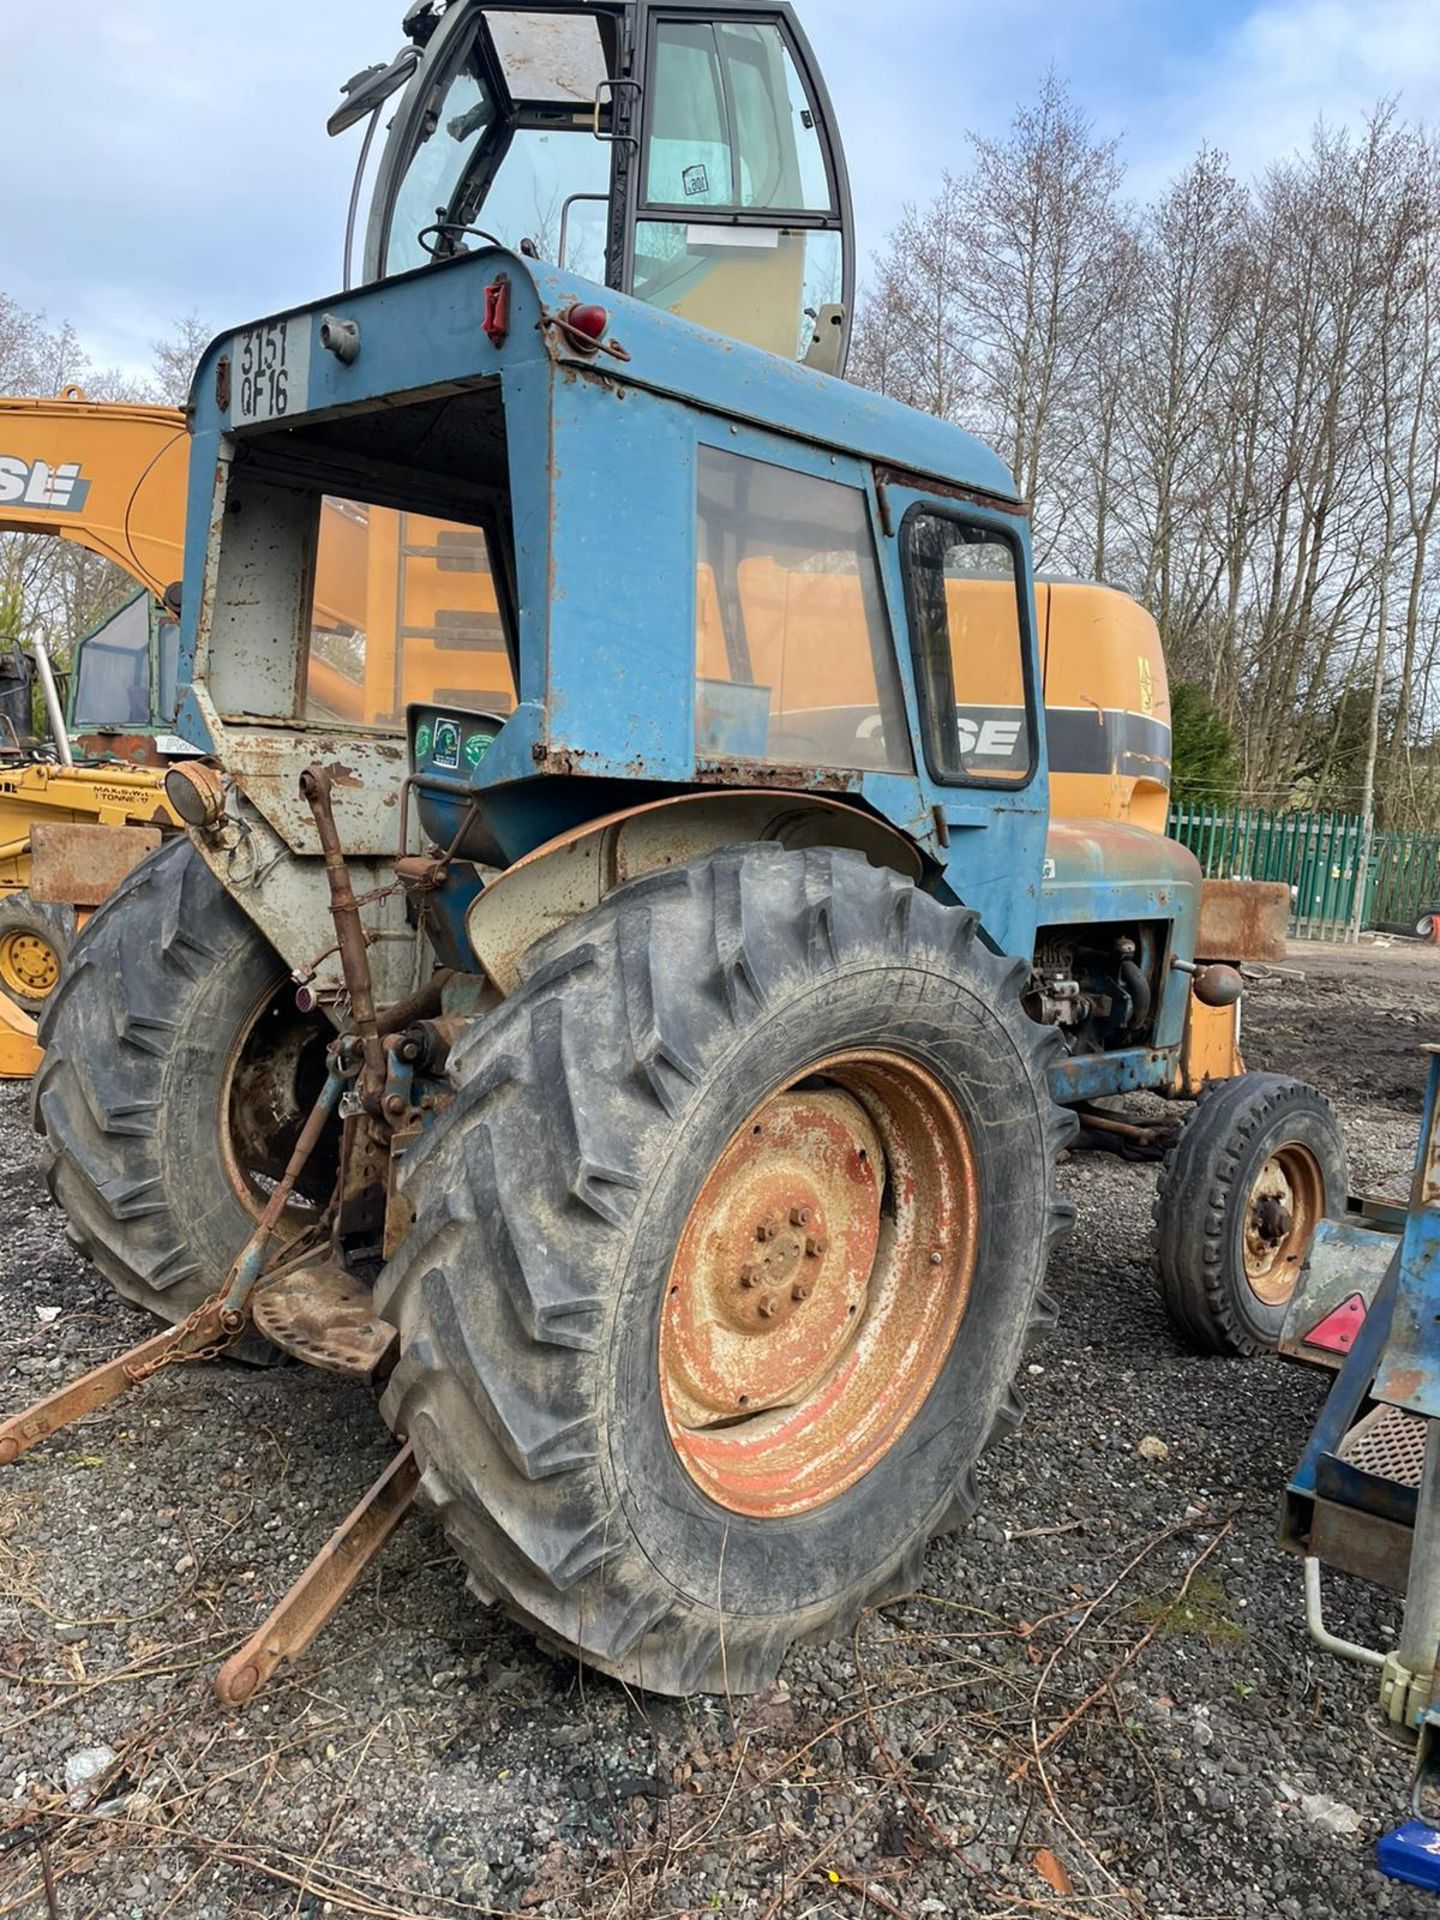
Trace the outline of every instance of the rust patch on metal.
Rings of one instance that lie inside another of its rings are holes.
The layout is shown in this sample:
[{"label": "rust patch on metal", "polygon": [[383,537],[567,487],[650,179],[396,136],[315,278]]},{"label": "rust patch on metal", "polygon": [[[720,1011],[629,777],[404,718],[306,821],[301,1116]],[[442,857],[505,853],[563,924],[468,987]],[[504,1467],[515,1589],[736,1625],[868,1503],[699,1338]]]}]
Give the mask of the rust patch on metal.
[{"label": "rust patch on metal", "polygon": [[1287,934],[1291,908],[1290,890],[1285,884],[1222,880],[1206,880],[1202,886],[1196,954],[1200,962],[1283,964],[1288,954]]},{"label": "rust patch on metal", "polygon": [[301,793],[311,809],[324,856],[332,916],[347,991],[351,1000],[353,1029],[362,1046],[364,1059],[360,1093],[372,1111],[377,1106],[387,1073],[379,1033],[367,939],[334,816],[332,791],[335,784],[359,786],[361,781],[337,762],[328,767],[313,764],[300,776]]},{"label": "rust patch on metal", "polygon": [[760,789],[792,792],[845,793],[862,786],[862,775],[830,770],[765,765],[752,761],[724,760],[699,760],[697,764],[697,777],[723,785],[740,785]]},{"label": "rust patch on metal", "polygon": [[394,1328],[376,1317],[372,1292],[336,1264],[326,1263],[293,1268],[254,1293],[251,1310],[256,1329],[283,1351],[320,1370],[371,1379],[386,1359],[398,1337]]},{"label": "rust patch on metal", "polygon": [[662,1308],[659,1357],[661,1394],[672,1442],[690,1477],[714,1500],[736,1513],[769,1519],[813,1511],[858,1482],[893,1447],[925,1404],[957,1337],[969,1298],[978,1246],[978,1169],[969,1132],[954,1100],[929,1072],[900,1055],[866,1051],[821,1060],[754,1112],[715,1163],[694,1204],[676,1252]]},{"label": "rust patch on metal", "polygon": [[699,1429],[732,1419],[741,1406],[756,1414],[801,1400],[829,1372],[856,1333],[878,1247],[884,1154],[879,1137],[860,1105],[843,1093],[804,1093],[779,1096],[731,1143],[706,1182],[677,1255],[666,1317],[664,1361],[672,1411],[688,1429]]},{"label": "rust patch on metal", "polygon": [[938,478],[878,464],[875,469],[877,484],[884,486],[897,486],[908,491],[936,494],[944,498],[999,511],[1013,517],[1029,518],[1032,510],[1030,504],[1019,500],[960,485]]},{"label": "rust patch on metal", "polygon": [[153,735],[101,728],[94,728],[74,735],[72,743],[84,757],[95,759],[112,759],[129,765],[162,768],[170,764],[168,758],[159,752]]},{"label": "rust patch on metal", "polygon": [[1426,1384],[1426,1376],[1424,1370],[1418,1367],[1401,1367],[1393,1370],[1382,1377],[1377,1383],[1377,1391],[1382,1391],[1387,1400],[1398,1404],[1405,1405],[1420,1396]]},{"label": "rust patch on metal", "polygon": [[141,861],[161,844],[162,833],[154,827],[82,825],[38,822],[31,829],[32,860],[28,891],[36,902],[87,907],[98,907],[128,876]]},{"label": "rust patch on metal", "polygon": [[1318,1223],[1323,1216],[1325,1199],[1323,1174],[1309,1149],[1294,1141],[1280,1146],[1260,1170],[1248,1198],[1242,1245],[1247,1285],[1259,1300],[1268,1307],[1285,1306],[1293,1296]]}]

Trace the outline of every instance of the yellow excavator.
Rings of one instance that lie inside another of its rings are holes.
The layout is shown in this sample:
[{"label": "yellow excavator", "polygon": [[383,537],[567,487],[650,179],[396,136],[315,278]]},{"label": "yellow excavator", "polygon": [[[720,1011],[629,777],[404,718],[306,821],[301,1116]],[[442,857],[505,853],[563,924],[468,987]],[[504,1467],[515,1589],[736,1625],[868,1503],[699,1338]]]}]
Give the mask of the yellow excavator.
[{"label": "yellow excavator", "polygon": [[[163,635],[171,636],[169,678],[174,683],[174,617],[162,617],[161,594],[179,574],[188,452],[182,416],[170,409],[90,402],[73,386],[54,399],[0,399],[0,532],[40,532],[74,542],[119,566],[135,580],[141,593],[74,649],[68,717],[43,640],[0,642],[0,1077],[24,1077],[39,1063],[33,1021],[56,985],[70,944],[85,919],[177,822],[164,797],[164,755],[156,742]],[[36,679],[43,693],[47,739],[31,723]]]}]

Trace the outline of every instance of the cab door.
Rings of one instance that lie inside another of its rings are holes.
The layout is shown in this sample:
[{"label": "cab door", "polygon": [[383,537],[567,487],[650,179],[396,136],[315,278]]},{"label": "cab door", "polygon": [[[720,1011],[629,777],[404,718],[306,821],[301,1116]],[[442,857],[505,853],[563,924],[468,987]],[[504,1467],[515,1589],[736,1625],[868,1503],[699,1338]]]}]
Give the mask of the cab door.
[{"label": "cab door", "polygon": [[963,500],[882,481],[887,523],[894,529],[886,550],[888,587],[903,616],[895,619],[910,686],[923,800],[936,829],[931,851],[945,866],[947,883],[955,898],[979,910],[988,935],[1008,953],[1032,953],[1045,872],[1049,803],[1042,683],[1028,527],[1022,514],[972,498]]},{"label": "cab door", "polygon": [[822,79],[789,7],[712,9],[660,4],[640,9],[638,55],[641,62],[639,129],[623,172],[627,211],[623,286],[644,301],[770,351],[841,374],[848,351],[854,283],[853,218],[842,146]]}]

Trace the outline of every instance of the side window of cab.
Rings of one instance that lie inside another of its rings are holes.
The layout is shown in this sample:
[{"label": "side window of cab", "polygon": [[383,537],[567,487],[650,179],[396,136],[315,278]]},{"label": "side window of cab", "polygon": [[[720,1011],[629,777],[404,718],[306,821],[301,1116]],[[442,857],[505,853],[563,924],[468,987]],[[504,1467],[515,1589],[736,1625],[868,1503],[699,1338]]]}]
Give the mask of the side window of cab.
[{"label": "side window of cab", "polygon": [[1022,607],[1024,573],[1016,545],[1003,532],[938,507],[912,508],[902,528],[902,552],[927,764],[934,780],[947,786],[1025,787],[1036,772],[1035,700]]},{"label": "side window of cab", "polygon": [[913,755],[866,495],[859,487],[703,445],[698,456],[696,619],[696,753],[701,761],[751,760],[786,767],[914,773]]}]

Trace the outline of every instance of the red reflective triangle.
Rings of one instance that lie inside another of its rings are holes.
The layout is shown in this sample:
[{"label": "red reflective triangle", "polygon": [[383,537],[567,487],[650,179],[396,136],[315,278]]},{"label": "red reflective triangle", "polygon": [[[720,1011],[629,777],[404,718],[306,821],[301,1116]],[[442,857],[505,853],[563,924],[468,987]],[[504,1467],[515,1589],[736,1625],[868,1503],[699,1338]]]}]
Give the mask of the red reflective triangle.
[{"label": "red reflective triangle", "polygon": [[1362,1294],[1356,1293],[1324,1317],[1313,1329],[1303,1336],[1303,1344],[1334,1353],[1349,1354],[1367,1317],[1367,1302]]}]

